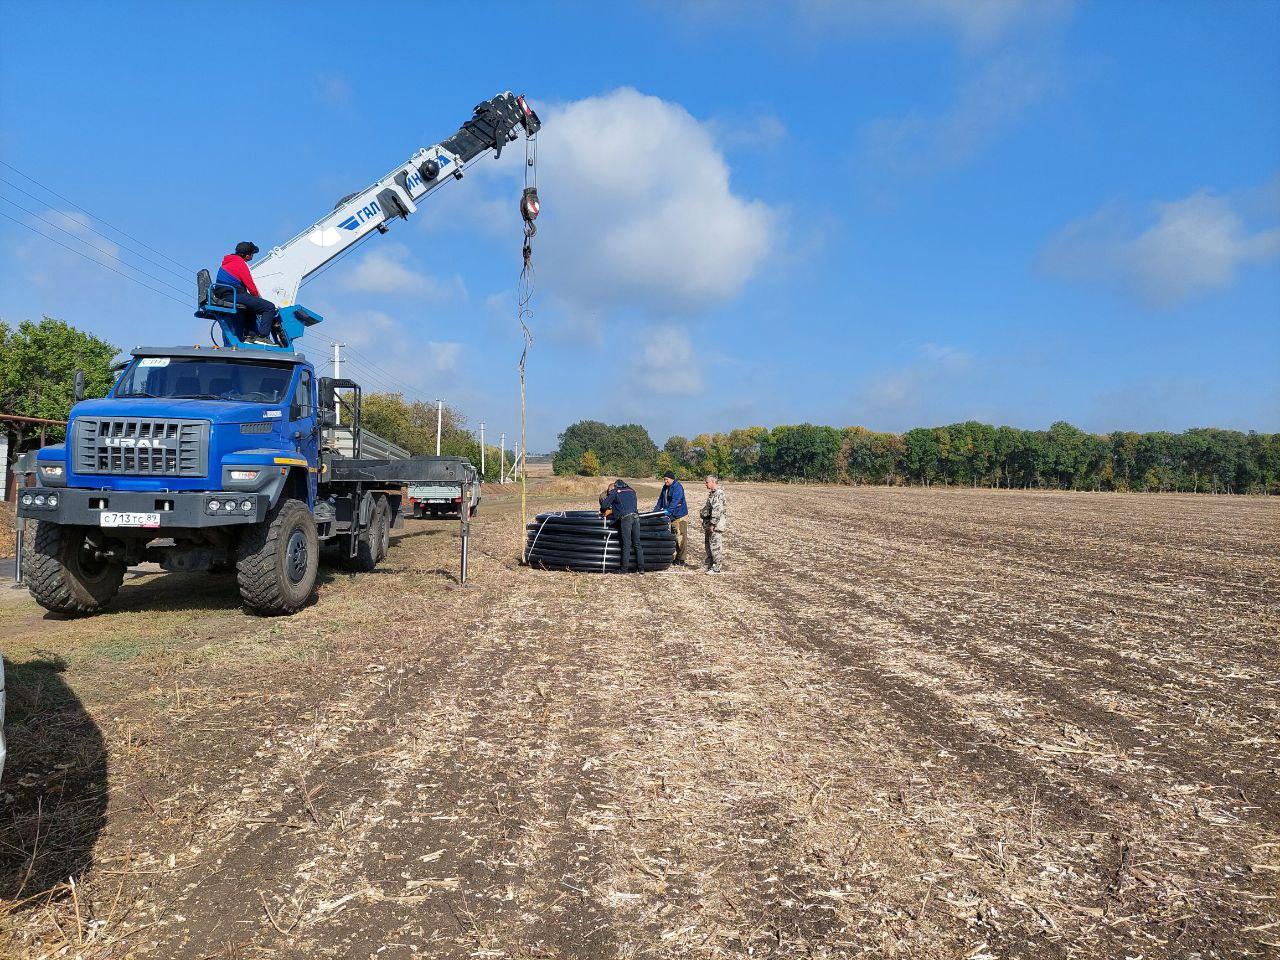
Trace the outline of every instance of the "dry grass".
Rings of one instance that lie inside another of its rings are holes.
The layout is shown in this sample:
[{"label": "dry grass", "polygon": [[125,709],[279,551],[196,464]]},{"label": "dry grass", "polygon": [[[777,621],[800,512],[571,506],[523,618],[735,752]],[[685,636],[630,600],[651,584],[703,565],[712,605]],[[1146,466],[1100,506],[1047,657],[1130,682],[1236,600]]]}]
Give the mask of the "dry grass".
[{"label": "dry grass", "polygon": [[[409,523],[379,572],[330,579],[317,605],[286,621],[259,621],[237,612],[231,586],[160,576],[128,584],[123,611],[89,622],[43,622],[26,601],[0,597],[1,641],[16,652],[14,751],[0,823],[8,953],[28,957],[721,957],[1266,956],[1280,940],[1277,771],[1280,512],[1269,500],[753,486],[731,488],[730,573],[717,579],[686,572],[622,579],[523,570],[514,562],[519,533],[513,498],[487,500],[476,525],[472,589],[455,589],[456,524]],[[599,479],[574,482],[548,504],[590,507]],[[62,700],[33,692],[52,675],[66,686]]]},{"label": "dry grass", "polygon": [[15,545],[15,504],[5,501],[0,501],[0,557],[13,557]]}]

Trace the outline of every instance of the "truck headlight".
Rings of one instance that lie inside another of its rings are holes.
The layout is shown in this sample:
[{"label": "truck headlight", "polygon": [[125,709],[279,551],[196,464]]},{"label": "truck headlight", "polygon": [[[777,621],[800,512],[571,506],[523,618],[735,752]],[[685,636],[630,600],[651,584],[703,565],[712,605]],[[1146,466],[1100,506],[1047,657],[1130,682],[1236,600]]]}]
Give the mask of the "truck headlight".
[{"label": "truck headlight", "polygon": [[256,480],[259,474],[260,470],[230,470],[230,479],[238,481],[251,481]]},{"label": "truck headlight", "polygon": [[62,478],[64,471],[63,465],[40,465],[39,468],[43,476],[49,478]]},{"label": "truck headlight", "polygon": [[57,495],[50,495],[47,499],[47,505],[51,508],[57,507],[59,501]]},{"label": "truck headlight", "polygon": [[21,499],[21,503],[25,506],[30,506],[33,502],[33,498],[31,494],[24,494]]},{"label": "truck headlight", "polygon": [[241,501],[240,506],[241,510],[247,513],[252,510],[254,505],[252,500],[245,500]]},{"label": "truck headlight", "polygon": [[34,499],[35,506],[44,506],[46,502],[45,496],[41,495],[36,495]]},{"label": "truck headlight", "polygon": [[208,501],[207,506],[208,512],[215,513],[219,511],[221,507],[220,501],[213,499]]},{"label": "truck headlight", "polygon": [[223,507],[225,511],[234,511],[236,508],[236,502],[232,500],[224,501]]}]

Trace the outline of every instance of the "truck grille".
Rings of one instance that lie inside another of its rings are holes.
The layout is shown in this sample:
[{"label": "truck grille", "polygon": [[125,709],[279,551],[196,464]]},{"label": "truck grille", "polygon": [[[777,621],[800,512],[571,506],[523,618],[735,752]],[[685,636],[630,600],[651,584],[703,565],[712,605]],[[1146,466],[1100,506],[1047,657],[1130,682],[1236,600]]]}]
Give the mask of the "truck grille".
[{"label": "truck grille", "polygon": [[84,417],[76,419],[74,431],[75,469],[78,474],[107,474],[114,475],[196,477],[205,475],[209,430],[209,422],[201,420]]}]

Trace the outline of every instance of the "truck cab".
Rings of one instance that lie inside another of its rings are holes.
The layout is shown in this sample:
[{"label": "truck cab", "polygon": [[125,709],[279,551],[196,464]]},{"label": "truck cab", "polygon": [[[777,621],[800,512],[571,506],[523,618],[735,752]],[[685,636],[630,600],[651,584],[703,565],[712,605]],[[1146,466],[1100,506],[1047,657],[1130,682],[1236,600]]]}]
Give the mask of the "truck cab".
[{"label": "truck cab", "polygon": [[20,504],[24,515],[38,520],[56,510],[63,522],[119,532],[108,537],[133,543],[171,528],[211,530],[260,521],[285,491],[313,508],[315,501],[319,451],[315,372],[301,353],[194,348],[137,348],[107,398],[79,402],[71,411],[65,444],[43,448],[37,456],[37,476],[41,486],[24,491]]}]

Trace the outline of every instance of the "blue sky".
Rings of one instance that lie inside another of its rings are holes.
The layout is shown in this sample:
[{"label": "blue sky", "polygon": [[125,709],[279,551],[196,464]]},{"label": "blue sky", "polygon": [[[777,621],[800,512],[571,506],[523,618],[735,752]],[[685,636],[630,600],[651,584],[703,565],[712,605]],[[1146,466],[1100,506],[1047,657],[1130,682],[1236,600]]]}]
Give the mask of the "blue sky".
[{"label": "blue sky", "polygon": [[[207,326],[188,309],[36,236],[31,227],[96,256],[184,302],[188,267],[211,266],[240,239],[279,244],[410,155],[452,133],[475,103],[507,88],[526,93],[543,114],[538,177],[542,198],[529,381],[531,450],[551,450],[562,427],[579,418],[643,422],[655,436],[806,421],[896,430],[972,418],[1033,428],[1064,418],[1088,429],[1178,429],[1201,425],[1280,431],[1280,3],[829,2],[602,5],[242,4],[25,3],[0,1],[0,158],[43,185],[1,168],[0,223],[0,316],[11,322],[50,313],[121,345],[207,341]],[[518,430],[516,278],[519,269],[521,149],[473,172],[303,289],[300,300],[327,316],[318,333],[350,342],[355,376],[423,398],[445,397],[493,436]],[[67,201],[159,250],[140,261],[121,238]]]}]

